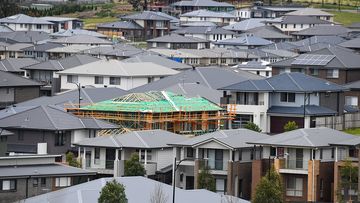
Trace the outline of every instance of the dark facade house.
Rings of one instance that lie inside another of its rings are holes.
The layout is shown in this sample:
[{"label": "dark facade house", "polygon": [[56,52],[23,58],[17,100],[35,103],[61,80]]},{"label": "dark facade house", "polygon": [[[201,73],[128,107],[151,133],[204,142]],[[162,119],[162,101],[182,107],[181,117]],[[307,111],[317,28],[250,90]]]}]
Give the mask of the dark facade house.
[{"label": "dark facade house", "polygon": [[97,26],[97,32],[98,32],[107,36],[110,38],[116,38],[125,39],[133,41],[141,41],[143,38],[143,28],[139,25],[136,23],[132,21],[119,21],[117,22],[106,23],[98,25]]},{"label": "dark facade house", "polygon": [[191,1],[185,0],[187,1],[179,1],[170,5],[173,9],[172,13],[173,12],[176,14],[181,14],[197,10],[204,9],[212,11],[229,12],[235,10],[235,9],[234,5],[224,2],[219,2],[211,0],[189,0]]},{"label": "dark facade house", "polygon": [[344,86],[350,90],[351,91],[345,92],[345,105],[344,110],[349,113],[353,112],[357,112],[359,111],[360,103],[360,80],[357,81],[345,84]]},{"label": "dark facade house", "polygon": [[49,54],[45,51],[47,50],[58,47],[63,47],[63,45],[54,43],[45,43],[41,44],[36,44],[32,46],[21,49],[24,51],[23,57],[26,58],[32,58],[41,61],[47,61],[49,58]]},{"label": "dark facade house", "polygon": [[11,132],[0,128],[0,154],[3,155],[1,154],[6,154],[7,148],[7,137],[13,135],[13,133]]},{"label": "dark facade house", "polygon": [[354,50],[359,53],[360,53],[360,37],[357,37],[341,43],[338,45],[340,46]]},{"label": "dark facade house", "polygon": [[8,72],[0,71],[0,109],[4,108],[7,106],[18,103],[26,101],[31,99],[36,98],[41,96],[40,91],[42,84],[32,80],[13,74]]},{"label": "dark facade house", "polygon": [[301,9],[298,7],[284,7],[266,6],[256,6],[251,9],[251,18],[275,18],[283,16],[287,13]]},{"label": "dark facade house", "polygon": [[258,27],[247,30],[246,33],[252,34],[254,36],[266,39],[267,40],[271,40],[269,41],[276,42],[289,41],[293,38],[290,36],[286,35],[282,33],[276,28],[272,26],[260,26],[262,27]]},{"label": "dark facade house", "polygon": [[21,76],[26,76],[25,71],[21,68],[36,64],[40,63],[40,61],[30,58],[7,58],[3,60],[0,60],[0,71],[4,71],[20,75]]},{"label": "dark facade house", "polygon": [[148,47],[149,48],[158,48],[177,49],[200,49],[209,48],[210,46],[210,42],[209,40],[193,37],[186,37],[181,35],[175,34],[169,34],[171,35],[167,35],[160,37],[148,40],[147,39]]},{"label": "dark facade house", "polygon": [[54,161],[61,157],[58,155],[23,155],[21,156],[16,156],[0,157],[0,203],[14,202],[38,195],[54,191],[85,182],[94,177],[97,173],[73,167]]},{"label": "dark facade house", "polygon": [[340,25],[321,25],[323,26],[318,26],[310,27],[306,29],[297,32],[291,33],[298,39],[304,39],[315,36],[342,36],[346,37],[350,33],[350,29],[347,28]]},{"label": "dark facade house", "polygon": [[7,137],[7,153],[26,153],[35,154],[40,151],[49,154],[64,154],[67,152],[72,150],[72,143],[82,139],[97,136],[102,129],[116,129],[118,126],[103,121],[90,118],[86,119],[81,119],[57,107],[51,106],[35,106],[31,107],[25,108],[13,114],[4,117],[0,119],[0,126],[4,129],[12,131],[15,135]]}]

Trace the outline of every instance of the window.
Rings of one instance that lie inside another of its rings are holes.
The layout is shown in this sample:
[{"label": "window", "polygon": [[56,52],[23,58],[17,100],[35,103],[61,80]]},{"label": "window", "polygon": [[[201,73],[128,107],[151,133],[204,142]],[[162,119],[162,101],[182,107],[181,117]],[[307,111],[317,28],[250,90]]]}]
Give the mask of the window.
[{"label": "window", "polygon": [[36,27],[36,29],[42,29],[42,25],[37,24]]},{"label": "window", "polygon": [[78,83],[78,76],[74,75],[67,75],[67,82],[70,83]]},{"label": "window", "polygon": [[110,85],[120,85],[121,83],[121,78],[119,77],[110,77]]},{"label": "window", "polygon": [[276,147],[270,147],[270,156],[276,156]]},{"label": "window", "polygon": [[350,106],[358,106],[358,97],[356,96],[345,96],[345,105]]},{"label": "window", "polygon": [[5,191],[15,191],[16,189],[16,184],[17,186],[16,182],[17,184],[16,180],[2,180],[0,186],[1,187],[0,190]]},{"label": "window", "polygon": [[308,69],[310,70],[310,74],[314,76],[318,76],[319,72],[319,70],[318,69],[310,68],[312,69]]},{"label": "window", "polygon": [[55,182],[55,186],[58,187],[66,187],[71,186],[71,178],[69,177],[58,177],[60,178],[56,178]]},{"label": "window", "polygon": [[320,149],[320,160],[323,159],[323,149]]},{"label": "window", "polygon": [[46,179],[47,178],[43,177],[41,179],[41,186],[44,187],[46,186]]},{"label": "window", "polygon": [[296,24],[294,24],[293,26],[294,30],[296,28]]},{"label": "window", "polygon": [[95,148],[94,149],[94,164],[98,164],[100,159],[100,149],[101,148],[97,147]]},{"label": "window", "polygon": [[211,58],[210,61],[211,64],[216,64],[217,63],[217,59],[215,58]]},{"label": "window", "polygon": [[148,83],[150,83],[154,81],[154,77],[148,77]]},{"label": "window", "polygon": [[295,93],[281,93],[280,98],[281,102],[295,102]]},{"label": "window", "polygon": [[66,142],[66,131],[55,131],[55,146],[64,146]]},{"label": "window", "polygon": [[187,148],[186,149],[187,153],[187,157],[192,158],[194,157],[194,152],[193,148],[189,147]]},{"label": "window", "polygon": [[287,24],[285,24],[285,28],[287,28]]},{"label": "window", "polygon": [[339,70],[337,69],[331,69],[327,70],[327,78],[339,78]]},{"label": "window", "polygon": [[20,130],[18,132],[18,140],[20,141],[24,140],[24,132]]},{"label": "window", "polygon": [[104,78],[101,76],[95,76],[95,84],[103,84],[104,82],[103,83]]},{"label": "window", "polygon": [[283,28],[283,24],[281,24],[281,28]]},{"label": "window", "polygon": [[33,178],[33,187],[38,187],[38,178]]},{"label": "window", "polygon": [[303,28],[303,24],[299,25],[302,27],[300,28]]},{"label": "window", "polygon": [[221,64],[226,64],[226,59],[221,59]]},{"label": "window", "polygon": [[289,196],[294,196],[299,197],[303,196],[303,179],[301,178],[292,177],[288,177],[287,181],[286,182],[286,195]]},{"label": "window", "polygon": [[38,58],[42,58],[43,56],[43,52],[37,52],[36,54]]}]

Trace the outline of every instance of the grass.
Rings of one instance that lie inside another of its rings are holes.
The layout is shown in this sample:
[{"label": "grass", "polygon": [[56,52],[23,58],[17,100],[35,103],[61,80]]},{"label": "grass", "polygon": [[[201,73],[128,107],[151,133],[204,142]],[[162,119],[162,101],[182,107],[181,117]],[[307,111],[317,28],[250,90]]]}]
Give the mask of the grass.
[{"label": "grass", "polygon": [[118,20],[118,18],[114,17],[95,17],[91,18],[88,18],[82,19],[84,22],[84,28],[87,29],[95,29],[97,24],[105,23],[109,22],[113,22]]},{"label": "grass", "polygon": [[344,130],[344,132],[355,135],[360,135],[360,128],[354,128],[350,129]]},{"label": "grass", "polygon": [[[301,3],[314,4],[314,3],[316,4],[320,4],[324,1],[324,4],[327,5],[336,5],[338,2],[338,0],[334,1],[334,0],[293,0],[293,2]],[[341,4],[344,5],[353,6],[357,6],[359,3],[358,4],[357,0],[341,0]]]},{"label": "grass", "polygon": [[[334,4],[326,4],[322,5],[321,3],[315,3],[311,4],[311,7],[323,9],[332,9],[336,10],[338,9],[338,5]],[[345,5],[341,5],[341,9],[344,10],[355,10],[358,8],[355,6]]]},{"label": "grass", "polygon": [[330,13],[334,14],[334,21],[337,22],[341,23],[345,25],[350,25],[352,23],[356,22],[360,22],[360,13],[340,12],[342,11],[330,11]]}]

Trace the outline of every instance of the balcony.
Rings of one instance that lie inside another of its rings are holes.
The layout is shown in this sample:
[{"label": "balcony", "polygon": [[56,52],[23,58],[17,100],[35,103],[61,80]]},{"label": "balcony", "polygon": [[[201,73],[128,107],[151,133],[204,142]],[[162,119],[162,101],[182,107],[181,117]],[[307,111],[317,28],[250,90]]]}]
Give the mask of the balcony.
[{"label": "balcony", "polygon": [[200,160],[200,169],[202,169],[205,163],[209,169],[211,174],[218,175],[227,175],[227,162],[222,160],[206,159],[202,159],[204,160]]},{"label": "balcony", "polygon": [[308,174],[308,160],[300,159],[283,159],[281,160],[280,161],[280,168],[279,172],[281,173],[298,174]]}]

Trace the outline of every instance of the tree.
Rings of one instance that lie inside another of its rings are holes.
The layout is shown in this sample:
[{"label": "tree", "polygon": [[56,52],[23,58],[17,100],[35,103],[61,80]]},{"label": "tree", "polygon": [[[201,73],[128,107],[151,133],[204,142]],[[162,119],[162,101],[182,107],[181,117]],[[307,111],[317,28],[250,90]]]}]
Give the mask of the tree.
[{"label": "tree", "polygon": [[157,183],[152,194],[150,198],[150,203],[164,203],[168,202],[168,197],[164,191],[163,190],[162,185],[161,183]]},{"label": "tree", "polygon": [[255,195],[252,201],[250,202],[257,203],[282,203],[284,202],[283,195],[282,190],[283,192],[283,188],[280,176],[275,170],[272,166],[269,172],[263,177],[261,179],[258,185],[256,186]]},{"label": "tree", "polygon": [[201,189],[207,189],[207,190],[215,192],[216,191],[215,178],[210,172],[208,166],[204,166],[206,167],[202,167],[201,171],[198,176],[198,188]]},{"label": "tree", "polygon": [[254,123],[252,122],[247,122],[247,123],[244,127],[244,128],[257,132],[261,132],[262,131],[260,127]]},{"label": "tree", "polygon": [[107,182],[105,186],[102,189],[100,193],[100,197],[98,199],[98,203],[127,203],[127,200],[125,192],[125,187],[114,179],[115,180]]},{"label": "tree", "polygon": [[286,123],[283,128],[285,132],[286,132],[298,129],[298,126],[295,121],[290,121]]},{"label": "tree", "polygon": [[340,171],[340,184],[338,189],[337,194],[339,201],[340,202],[350,202],[351,198],[349,192],[352,190],[357,191],[358,187],[357,182],[358,184],[358,168],[357,166],[353,166],[351,161],[349,160],[345,160],[344,166],[340,167],[339,173]]},{"label": "tree", "polygon": [[140,10],[141,4],[141,0],[128,0],[128,3],[132,5],[133,9],[133,10],[138,11]]},{"label": "tree", "polygon": [[17,3],[13,0],[1,0],[0,7],[0,18],[1,18],[17,14],[18,13],[20,9]]},{"label": "tree", "polygon": [[143,166],[139,161],[139,158],[137,153],[133,153],[131,156],[130,160],[125,161],[125,166],[124,168],[125,176],[144,176],[146,172]]},{"label": "tree", "polygon": [[77,167],[81,167],[81,165],[76,159],[74,156],[75,155],[71,152],[68,152],[66,155],[66,162],[67,162],[69,166]]}]

